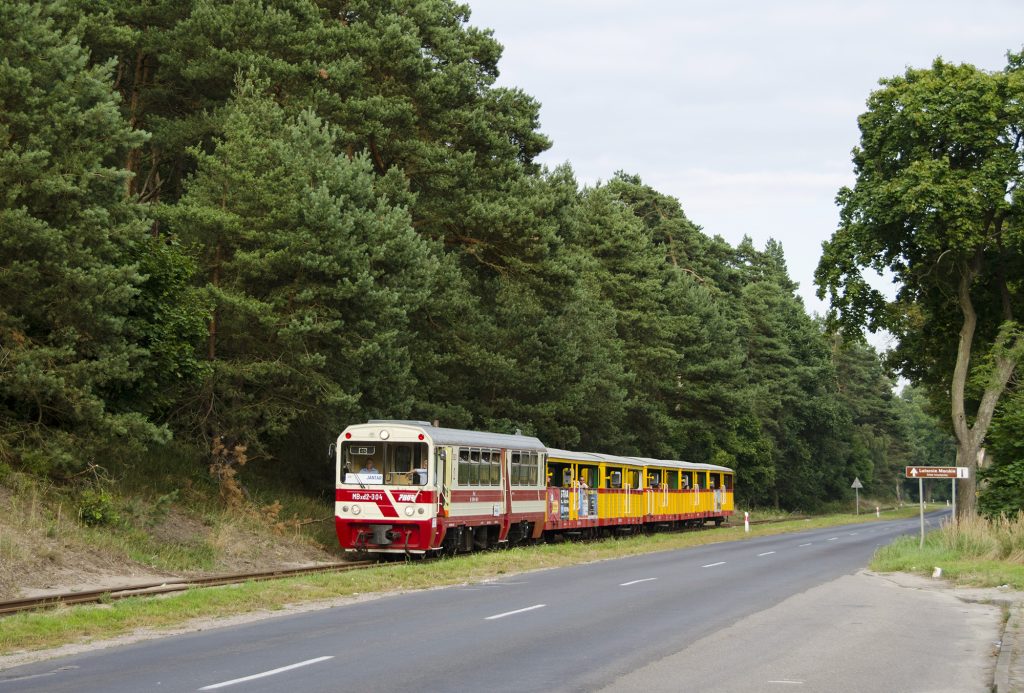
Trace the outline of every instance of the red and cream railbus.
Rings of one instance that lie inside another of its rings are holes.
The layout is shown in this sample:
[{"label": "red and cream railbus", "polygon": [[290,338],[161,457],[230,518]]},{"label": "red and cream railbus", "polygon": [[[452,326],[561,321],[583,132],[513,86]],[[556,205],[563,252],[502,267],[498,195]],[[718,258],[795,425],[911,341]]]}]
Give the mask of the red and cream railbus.
[{"label": "red and cream railbus", "polygon": [[336,443],[336,529],[342,548],[380,553],[424,553],[434,550],[465,551],[540,537],[544,529],[545,503],[544,496],[546,449],[535,437],[440,428],[421,421],[378,420],[345,428]]}]

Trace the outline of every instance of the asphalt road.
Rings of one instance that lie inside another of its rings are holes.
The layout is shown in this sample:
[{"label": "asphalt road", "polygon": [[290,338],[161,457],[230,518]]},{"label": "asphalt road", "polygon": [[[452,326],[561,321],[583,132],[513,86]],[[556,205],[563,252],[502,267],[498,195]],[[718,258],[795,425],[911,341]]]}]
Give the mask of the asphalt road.
[{"label": "asphalt road", "polygon": [[918,531],[918,519],[838,527],[720,544],[512,576],[486,583],[404,594],[247,624],[164,638],[0,671],[0,691],[96,692],[183,691],[433,691],[590,691],[613,685],[627,675],[683,651],[695,643],[805,591],[864,568],[876,548],[899,535]]}]

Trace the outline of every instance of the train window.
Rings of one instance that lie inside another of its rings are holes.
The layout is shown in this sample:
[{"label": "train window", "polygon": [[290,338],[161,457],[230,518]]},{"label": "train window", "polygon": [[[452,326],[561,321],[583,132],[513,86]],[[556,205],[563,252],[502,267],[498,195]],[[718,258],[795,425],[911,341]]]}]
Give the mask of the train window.
[{"label": "train window", "polygon": [[519,485],[528,486],[537,485],[539,461],[539,456],[534,452],[522,451],[519,456],[518,481],[513,482]]},{"label": "train window", "polygon": [[648,482],[649,488],[659,488],[661,481],[661,473],[657,470],[649,472],[648,477]]},{"label": "train window", "polygon": [[411,446],[402,445],[394,448],[393,453],[393,467],[395,472],[403,472],[412,470],[412,451]]},{"label": "train window", "polygon": [[724,474],[724,483],[726,491],[733,491],[733,476],[730,474]]},{"label": "train window", "polygon": [[630,488],[636,489],[641,487],[640,483],[641,481],[641,470],[628,470],[627,474],[628,474]]},{"label": "train window", "polygon": [[469,485],[470,481],[470,472],[471,466],[468,449],[464,448],[459,448],[458,478],[457,483],[462,486]]},{"label": "train window", "polygon": [[470,485],[480,485],[481,481],[480,468],[480,451],[476,449],[470,449]]},{"label": "train window", "polygon": [[686,471],[681,473],[681,488],[685,490],[693,488],[694,484],[693,472]]},{"label": "train window", "polygon": [[668,488],[672,490],[677,490],[679,487],[678,483],[679,479],[679,472],[674,470],[666,471],[666,483]]},{"label": "train window", "polygon": [[598,469],[595,467],[581,467],[580,472],[580,478],[591,488],[596,488],[598,484]]},{"label": "train window", "polygon": [[383,443],[369,444],[361,442],[344,442],[342,446],[342,456],[341,483],[365,485],[370,484],[412,484],[412,473],[416,462],[427,457],[427,443]]},{"label": "train window", "polygon": [[715,473],[711,473],[709,476],[708,489],[717,489],[721,488],[721,479],[720,474]]},{"label": "train window", "polygon": [[488,480],[488,484],[495,486],[500,485],[500,452],[496,450],[491,450],[487,455],[489,469]]},{"label": "train window", "polygon": [[615,470],[609,470],[608,483],[609,488],[616,489],[622,488],[622,474],[621,470],[613,469]]}]

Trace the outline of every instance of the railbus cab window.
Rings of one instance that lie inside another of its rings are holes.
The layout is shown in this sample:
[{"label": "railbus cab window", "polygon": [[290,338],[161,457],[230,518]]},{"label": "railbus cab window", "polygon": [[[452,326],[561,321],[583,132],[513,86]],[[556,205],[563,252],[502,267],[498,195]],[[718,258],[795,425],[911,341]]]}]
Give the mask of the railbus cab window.
[{"label": "railbus cab window", "polygon": [[345,441],[342,446],[342,459],[341,482],[347,484],[371,485],[380,484],[408,485],[416,483],[425,483],[425,476],[416,477],[416,470],[422,467],[428,455],[428,447],[426,443],[397,443],[376,441],[372,443]]}]

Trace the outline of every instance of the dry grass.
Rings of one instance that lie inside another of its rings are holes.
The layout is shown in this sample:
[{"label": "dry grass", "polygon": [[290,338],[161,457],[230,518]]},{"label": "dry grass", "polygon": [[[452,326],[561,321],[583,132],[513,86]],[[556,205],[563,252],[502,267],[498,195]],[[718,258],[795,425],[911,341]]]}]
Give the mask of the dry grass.
[{"label": "dry grass", "polygon": [[929,574],[937,567],[941,567],[946,577],[960,584],[978,586],[993,586],[1008,585],[1017,589],[1024,589],[1024,514],[1010,518],[1004,517],[992,520],[976,517],[947,523],[939,530],[927,534],[922,548],[919,537],[904,537],[877,552],[871,564],[872,569],[888,572],[899,571]]}]

